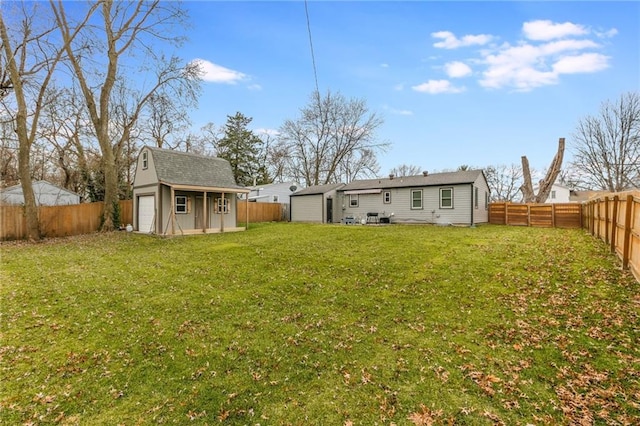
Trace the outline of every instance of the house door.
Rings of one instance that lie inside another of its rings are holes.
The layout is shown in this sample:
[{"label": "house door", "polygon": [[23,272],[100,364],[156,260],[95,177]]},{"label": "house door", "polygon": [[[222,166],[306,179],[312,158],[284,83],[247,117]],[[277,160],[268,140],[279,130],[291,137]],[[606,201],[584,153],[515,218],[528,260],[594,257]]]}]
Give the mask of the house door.
[{"label": "house door", "polygon": [[195,218],[194,229],[203,229],[205,224],[204,217],[204,202],[203,197],[195,197],[195,206],[194,210]]},{"label": "house door", "polygon": [[331,198],[327,198],[326,201],[326,223],[332,223],[333,213],[332,199]]}]

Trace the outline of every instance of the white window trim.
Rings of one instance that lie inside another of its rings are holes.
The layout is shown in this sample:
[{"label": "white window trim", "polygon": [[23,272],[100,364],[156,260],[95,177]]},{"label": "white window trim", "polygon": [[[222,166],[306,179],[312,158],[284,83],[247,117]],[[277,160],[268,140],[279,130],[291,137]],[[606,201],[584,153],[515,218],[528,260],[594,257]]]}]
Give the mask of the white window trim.
[{"label": "white window trim", "polygon": [[143,170],[146,169],[148,169],[148,152],[146,151],[145,150],[142,154],[142,166]]},{"label": "white window trim", "polygon": [[[454,191],[453,187],[446,187],[444,188],[440,188],[439,191],[439,208],[442,209],[453,209],[454,207]],[[450,200],[451,204],[450,206],[443,206],[443,191],[450,191],[451,195],[450,198],[445,198]]]},{"label": "white window trim", "polygon": [[[423,192],[422,188],[417,190],[411,190],[410,195],[410,209],[413,210],[422,210],[423,208]],[[420,195],[420,206],[415,208],[414,204],[414,193],[419,193]]]},{"label": "white window trim", "polygon": [[[221,213],[228,214],[230,211],[230,206],[229,199],[225,197],[226,198],[218,197],[220,198],[216,198],[215,205],[215,210],[217,214],[223,214]],[[224,202],[221,201],[224,200]]]},{"label": "white window trim", "polygon": [[350,194],[349,197],[350,197],[349,202],[349,206],[352,207],[359,207],[359,195],[357,194]]},{"label": "white window trim", "polygon": [[383,204],[391,204],[391,199],[392,201],[391,195],[391,191],[384,191],[383,194]]},{"label": "white window trim", "polygon": [[479,188],[474,186],[474,203],[475,209],[479,209],[479,199],[478,201],[479,195]]},{"label": "white window trim", "polygon": [[[175,198],[175,213],[178,214],[188,214],[189,198],[188,196],[184,195],[176,195]],[[184,202],[179,202],[180,199],[184,199]],[[181,208],[182,206],[183,210]]]}]

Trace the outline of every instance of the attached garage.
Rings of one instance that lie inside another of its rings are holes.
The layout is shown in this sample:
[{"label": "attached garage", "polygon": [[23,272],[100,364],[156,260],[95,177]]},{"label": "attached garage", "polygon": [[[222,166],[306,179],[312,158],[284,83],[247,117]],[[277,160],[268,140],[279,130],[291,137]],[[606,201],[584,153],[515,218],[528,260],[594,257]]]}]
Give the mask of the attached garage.
[{"label": "attached garage", "polygon": [[304,222],[331,223],[335,222],[341,209],[334,205],[334,200],[336,200],[337,190],[345,184],[333,184],[314,186],[302,189],[290,195],[291,222]]},{"label": "attached garage", "polygon": [[298,196],[291,198],[291,222],[323,222],[322,212],[323,214],[323,199],[322,194],[314,194],[316,195]]},{"label": "attached garage", "polygon": [[150,196],[140,196],[136,199],[138,199],[138,210],[137,208],[138,215],[137,219],[138,227],[139,232],[146,233],[153,233],[155,230],[155,195]]}]

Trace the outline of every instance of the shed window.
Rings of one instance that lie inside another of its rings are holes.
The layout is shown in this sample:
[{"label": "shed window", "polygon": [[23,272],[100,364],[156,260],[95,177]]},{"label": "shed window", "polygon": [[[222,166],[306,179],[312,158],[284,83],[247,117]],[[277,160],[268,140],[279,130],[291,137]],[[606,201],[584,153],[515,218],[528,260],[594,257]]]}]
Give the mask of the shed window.
[{"label": "shed window", "polygon": [[556,191],[554,190],[551,191],[551,197],[549,198],[553,199],[556,199]]},{"label": "shed window", "polygon": [[142,167],[143,169],[147,169],[148,167],[148,152],[146,151],[145,150],[142,154]]},{"label": "shed window", "polygon": [[184,214],[188,213],[188,197],[183,195],[179,195],[175,196],[175,213],[178,214]]},{"label": "shed window", "polygon": [[443,209],[452,209],[453,207],[453,188],[440,188],[440,208]]},{"label": "shed window", "polygon": [[391,191],[384,191],[383,194],[383,203],[386,204],[390,204],[391,202]]},{"label": "shed window", "polygon": [[412,190],[411,193],[411,209],[422,209],[423,205],[422,201],[423,191],[421,190]]},{"label": "shed window", "polygon": [[220,214],[225,213],[223,214],[228,214],[229,212],[229,199],[227,198],[217,198],[216,201],[216,213]]},{"label": "shed window", "polygon": [[350,207],[358,207],[359,203],[359,199],[357,194],[352,194],[348,197],[350,197],[350,204],[349,202]]}]

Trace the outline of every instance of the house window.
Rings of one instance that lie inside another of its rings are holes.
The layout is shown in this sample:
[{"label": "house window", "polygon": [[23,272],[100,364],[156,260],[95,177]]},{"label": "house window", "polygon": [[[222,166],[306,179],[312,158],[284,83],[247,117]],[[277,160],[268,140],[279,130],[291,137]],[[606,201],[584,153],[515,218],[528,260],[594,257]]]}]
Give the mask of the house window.
[{"label": "house window", "polygon": [[386,204],[390,204],[391,202],[391,191],[384,191],[383,194],[383,203]]},{"label": "house window", "polygon": [[142,153],[142,165],[143,169],[147,169],[148,167],[148,152],[146,151]]},{"label": "house window", "polygon": [[557,191],[553,190],[551,192],[551,199],[556,199],[556,192]]},{"label": "house window", "polygon": [[422,203],[422,197],[423,193],[422,190],[412,190],[411,193],[411,209],[421,209],[423,208]]},{"label": "house window", "polygon": [[474,203],[475,209],[478,209],[479,205],[479,199],[478,201],[479,195],[479,189],[478,187],[474,187]]},{"label": "house window", "polygon": [[452,209],[453,207],[453,188],[440,188],[440,208],[443,209]]},{"label": "house window", "polygon": [[350,204],[349,202],[350,207],[358,207],[359,203],[359,199],[357,194],[351,194],[350,197]]},{"label": "house window", "polygon": [[227,198],[217,198],[216,201],[216,213],[220,214],[222,213],[226,214],[229,213],[229,199]]},{"label": "house window", "polygon": [[187,214],[188,212],[188,197],[183,195],[179,195],[175,196],[175,213],[178,214]]}]

